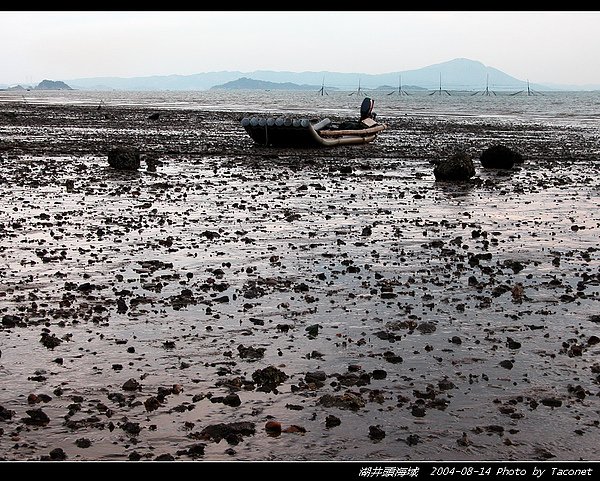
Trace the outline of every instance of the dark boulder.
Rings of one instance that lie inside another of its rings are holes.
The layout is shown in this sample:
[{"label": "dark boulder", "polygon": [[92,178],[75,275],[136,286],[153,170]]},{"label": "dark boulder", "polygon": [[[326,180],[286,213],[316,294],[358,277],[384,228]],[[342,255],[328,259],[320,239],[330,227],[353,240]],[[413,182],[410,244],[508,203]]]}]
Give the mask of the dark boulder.
[{"label": "dark boulder", "polygon": [[464,152],[458,152],[448,159],[440,161],[434,168],[434,174],[436,181],[467,181],[474,176],[476,172],[472,159]]},{"label": "dark boulder", "polygon": [[252,374],[252,378],[255,383],[259,385],[258,390],[266,392],[275,391],[277,386],[284,382],[288,379],[288,376],[282,371],[273,366],[269,366],[269,367],[257,370]]},{"label": "dark boulder", "polygon": [[13,416],[14,415],[14,411],[7,409],[0,405],[0,421],[6,421],[10,420]]},{"label": "dark boulder", "polygon": [[482,167],[496,169],[511,169],[514,165],[523,163],[523,158],[521,154],[503,145],[493,145],[482,152],[480,156],[480,160]]},{"label": "dark boulder", "polygon": [[111,167],[120,170],[128,170],[132,171],[140,169],[140,154],[137,149],[122,147],[118,147],[109,151],[108,156],[108,162]]},{"label": "dark boulder", "polygon": [[229,444],[237,444],[242,436],[255,435],[255,424],[250,422],[234,422],[229,424],[221,423],[207,426],[201,431],[200,435],[201,439],[210,440],[219,443],[222,439],[226,439]]}]

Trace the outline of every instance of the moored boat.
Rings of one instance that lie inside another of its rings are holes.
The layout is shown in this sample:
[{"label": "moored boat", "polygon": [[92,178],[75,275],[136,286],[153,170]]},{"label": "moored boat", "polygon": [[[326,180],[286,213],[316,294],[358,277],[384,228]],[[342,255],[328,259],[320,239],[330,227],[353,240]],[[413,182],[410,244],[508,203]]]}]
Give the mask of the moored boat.
[{"label": "moored boat", "polygon": [[361,115],[359,121],[347,121],[339,123],[334,123],[328,118],[320,120],[310,120],[306,118],[275,117],[260,117],[256,116],[243,118],[241,124],[249,135],[257,144],[269,146],[312,147],[348,145],[369,143],[376,139],[377,135],[385,129],[386,125],[376,121],[376,115],[373,111],[374,101],[369,98],[365,98],[361,106]]}]

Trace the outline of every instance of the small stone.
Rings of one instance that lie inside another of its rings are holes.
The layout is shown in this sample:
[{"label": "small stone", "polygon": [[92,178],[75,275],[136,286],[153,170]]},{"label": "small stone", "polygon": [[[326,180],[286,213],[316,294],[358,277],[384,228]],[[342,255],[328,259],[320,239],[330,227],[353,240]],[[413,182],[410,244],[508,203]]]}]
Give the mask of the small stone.
[{"label": "small stone", "polygon": [[544,398],[540,401],[543,405],[551,407],[558,407],[562,406],[562,402],[560,399],[554,398]]},{"label": "small stone", "polygon": [[130,391],[135,391],[140,389],[141,387],[140,383],[136,380],[132,378],[131,378],[125,382],[122,387],[123,390]]},{"label": "small stone", "polygon": [[67,459],[67,455],[66,454],[63,450],[62,448],[56,448],[49,452],[50,460],[57,461],[61,461]]},{"label": "small stone", "polygon": [[133,452],[129,454],[128,459],[131,461],[138,461],[143,457],[137,451],[133,451]]},{"label": "small stone", "polygon": [[7,421],[11,419],[15,413],[14,411],[10,410],[7,409],[0,405],[0,421]]},{"label": "small stone", "polygon": [[306,429],[304,427],[296,425],[290,425],[290,426],[283,430],[281,431],[284,433],[306,433]]},{"label": "small stone", "polygon": [[144,401],[144,405],[147,411],[151,412],[159,408],[161,404],[159,400],[155,397],[150,397]]},{"label": "small stone", "polygon": [[499,365],[502,367],[509,370],[513,368],[513,361],[508,360],[504,360],[499,363]]},{"label": "small stone", "polygon": [[369,429],[369,437],[374,440],[380,440],[384,438],[385,438],[386,434],[384,430],[378,425],[376,426],[370,426]]},{"label": "small stone", "polygon": [[23,421],[25,424],[32,425],[43,426],[49,423],[50,419],[45,412],[42,411],[42,409],[33,409],[25,411],[28,414],[29,418],[24,418]]},{"label": "small stone", "polygon": [[241,401],[238,395],[236,394],[229,394],[223,398],[222,403],[229,406],[233,407],[237,407],[241,405]]},{"label": "small stone", "polygon": [[80,448],[84,449],[90,447],[92,443],[91,442],[89,439],[85,438],[80,438],[75,441],[75,445]]},{"label": "small stone", "polygon": [[341,423],[341,419],[333,415],[329,415],[326,417],[325,424],[327,428],[330,428],[335,427],[340,425]]},{"label": "small stone", "polygon": [[141,431],[141,429],[139,423],[129,422],[125,422],[121,427],[124,431],[131,435],[138,435]]},{"label": "small stone", "polygon": [[281,433],[282,431],[282,426],[280,422],[271,420],[265,424],[265,429],[269,434],[273,435],[277,435]]},{"label": "small stone", "polygon": [[411,414],[416,417],[424,417],[426,414],[426,410],[424,407],[417,405],[413,405],[411,409]]},{"label": "small stone", "polygon": [[49,349],[53,349],[58,346],[62,343],[62,340],[58,338],[53,334],[51,335],[47,333],[42,333],[42,335],[40,341],[43,345]]}]

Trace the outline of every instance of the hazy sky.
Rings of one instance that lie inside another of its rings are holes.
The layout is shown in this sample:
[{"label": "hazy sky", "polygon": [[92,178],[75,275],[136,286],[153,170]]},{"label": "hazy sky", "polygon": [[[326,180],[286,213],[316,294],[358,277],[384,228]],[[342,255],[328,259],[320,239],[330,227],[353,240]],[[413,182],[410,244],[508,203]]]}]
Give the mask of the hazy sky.
[{"label": "hazy sky", "polygon": [[477,60],[515,77],[541,83],[600,84],[600,11],[583,12],[531,11],[483,11],[390,11],[240,12],[190,11],[69,12],[0,11],[0,83],[37,83],[43,79],[64,80],[81,77],[186,74],[223,70],[250,71],[260,69],[277,70],[382,73],[414,69],[460,57]]}]

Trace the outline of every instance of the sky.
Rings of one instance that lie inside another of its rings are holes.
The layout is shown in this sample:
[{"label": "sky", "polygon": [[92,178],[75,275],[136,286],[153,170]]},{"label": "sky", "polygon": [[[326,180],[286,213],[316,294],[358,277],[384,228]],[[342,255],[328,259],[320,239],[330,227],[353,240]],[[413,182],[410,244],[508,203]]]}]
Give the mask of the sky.
[{"label": "sky", "polygon": [[181,75],[226,70],[249,72],[254,70],[355,72],[377,74],[415,69],[457,58],[476,60],[520,79],[528,79],[533,82],[581,85],[600,83],[600,11],[211,11],[0,11],[0,84],[36,83],[44,79],[63,80],[78,78],[112,76],[125,77],[177,74]]}]

